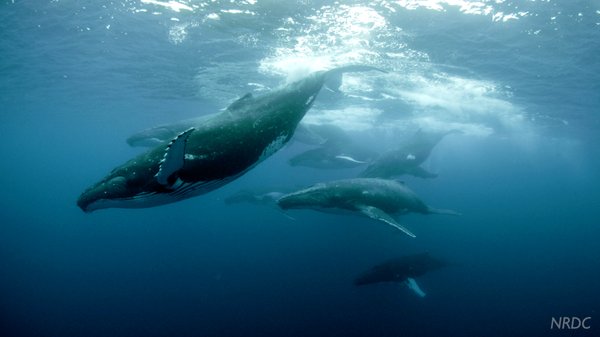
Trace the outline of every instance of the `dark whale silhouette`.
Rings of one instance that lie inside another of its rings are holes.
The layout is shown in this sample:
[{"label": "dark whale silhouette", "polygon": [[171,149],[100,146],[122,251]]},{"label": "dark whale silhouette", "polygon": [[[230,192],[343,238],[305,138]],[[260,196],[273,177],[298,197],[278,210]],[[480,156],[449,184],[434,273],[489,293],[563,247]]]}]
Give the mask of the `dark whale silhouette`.
[{"label": "dark whale silhouette", "polygon": [[419,277],[431,271],[447,266],[446,262],[433,257],[428,253],[421,253],[419,254],[409,255],[389,260],[370,269],[362,273],[354,280],[354,284],[358,286],[384,282],[397,282],[404,283],[419,296],[423,297],[425,294],[418,285],[414,279],[415,277]]}]

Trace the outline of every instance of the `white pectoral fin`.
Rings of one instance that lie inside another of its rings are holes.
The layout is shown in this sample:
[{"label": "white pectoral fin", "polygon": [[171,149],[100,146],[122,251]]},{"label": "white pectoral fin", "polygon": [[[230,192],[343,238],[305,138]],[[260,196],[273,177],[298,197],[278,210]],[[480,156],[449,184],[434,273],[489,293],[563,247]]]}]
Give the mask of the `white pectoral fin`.
[{"label": "white pectoral fin", "polygon": [[407,278],[405,282],[405,283],[409,289],[416,293],[419,297],[424,297],[427,295],[426,294],[419,286],[414,278]]},{"label": "white pectoral fin", "polygon": [[279,211],[283,216],[284,216],[290,220],[295,221],[296,221],[296,218],[293,217],[288,214],[284,211],[283,212],[280,208]]},{"label": "white pectoral fin", "polygon": [[337,159],[341,159],[339,160],[347,161],[353,163],[361,164],[365,164],[368,162],[364,161],[361,161],[353,158],[353,157],[345,155],[338,155],[334,157]]},{"label": "white pectoral fin", "polygon": [[395,219],[388,214],[382,210],[376,207],[363,205],[356,206],[362,213],[371,218],[376,220],[381,221],[396,228],[400,230],[409,236],[415,238],[416,236],[409,230],[403,226],[398,223]]},{"label": "white pectoral fin", "polygon": [[185,147],[190,134],[196,129],[190,128],[177,136],[172,140],[166,148],[164,156],[160,163],[160,167],[159,170],[155,176],[158,182],[163,185],[169,185],[168,178],[183,167],[185,156]]}]

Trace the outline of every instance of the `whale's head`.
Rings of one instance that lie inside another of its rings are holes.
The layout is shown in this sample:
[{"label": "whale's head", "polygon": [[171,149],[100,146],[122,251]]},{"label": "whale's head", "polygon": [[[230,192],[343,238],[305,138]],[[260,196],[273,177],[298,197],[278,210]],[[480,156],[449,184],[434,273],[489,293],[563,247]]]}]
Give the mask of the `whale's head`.
[{"label": "whale's head", "polygon": [[133,200],[137,194],[128,188],[128,180],[123,176],[117,176],[113,177],[109,177],[95,184],[83,192],[79,197],[76,204],[86,213],[105,208],[116,207],[120,204],[123,205],[127,204],[128,200]]},{"label": "whale's head", "polygon": [[88,213],[99,209],[110,208],[139,208],[168,202],[168,200],[157,200],[167,196],[163,188],[157,183],[153,173],[157,170],[152,165],[142,166],[139,160],[133,160],[121,166],[116,168],[105,177],[85,190],[78,198],[77,204],[84,212]]}]

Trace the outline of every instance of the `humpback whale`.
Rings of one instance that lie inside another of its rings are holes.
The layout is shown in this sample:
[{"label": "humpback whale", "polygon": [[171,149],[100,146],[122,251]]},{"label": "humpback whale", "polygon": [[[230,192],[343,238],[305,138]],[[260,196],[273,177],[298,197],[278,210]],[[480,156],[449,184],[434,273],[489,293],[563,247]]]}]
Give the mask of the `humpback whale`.
[{"label": "humpback whale", "polygon": [[389,260],[362,273],[354,280],[354,284],[359,286],[383,282],[400,282],[405,284],[420,297],[424,297],[426,294],[418,285],[414,278],[421,276],[429,272],[446,266],[447,264],[443,261],[433,257],[428,253],[419,253],[421,254],[409,255]]},{"label": "humpback whale", "polygon": [[289,159],[290,166],[298,166],[322,169],[335,169],[352,168],[369,163],[375,156],[373,152],[348,146],[343,146],[334,142],[328,141],[323,146],[305,151]]},{"label": "humpback whale", "polygon": [[126,142],[133,147],[155,147],[163,143],[171,140],[181,133],[195,126],[200,125],[209,120],[215,117],[218,113],[214,113],[194,118],[182,120],[174,123],[161,125],[143,130],[136,133],[127,138]]},{"label": "humpback whale", "polygon": [[369,166],[358,176],[365,177],[392,178],[396,176],[400,176],[405,174],[423,178],[436,178],[437,174],[429,172],[421,166],[431,153],[434,147],[447,135],[454,133],[459,133],[460,131],[454,130],[443,133],[427,133],[420,130],[408,141],[397,149],[383,154],[378,158],[369,164]]},{"label": "humpback whale", "polygon": [[248,203],[262,205],[275,205],[276,200],[277,200],[286,193],[275,191],[268,191],[263,193],[247,189],[243,189],[225,198],[224,201],[227,205],[242,203]]},{"label": "humpback whale", "polygon": [[366,164],[373,160],[377,156],[376,152],[358,145],[340,128],[336,126],[328,124],[313,126],[308,131],[321,136],[323,140],[318,147],[307,150],[293,157],[288,161],[291,166],[300,166],[321,169],[332,169],[351,168]]},{"label": "humpback whale", "polygon": [[325,71],[315,72],[305,78],[263,95],[255,97],[251,94],[246,94],[224,110],[205,119],[178,134],[169,141],[161,143],[113,170],[104,178],[84,191],[77,200],[78,206],[85,212],[114,207],[123,208],[135,208],[150,207],[174,202],[214,190],[240,176],[284,146],[292,137],[298,124],[312,105],[317,95],[327,80],[341,76],[345,72],[379,70],[368,66],[347,66]]},{"label": "humpback whale", "polygon": [[416,237],[411,231],[397,222],[390,214],[413,212],[428,214],[433,213],[437,214],[460,215],[455,211],[430,207],[420,200],[416,194],[402,183],[395,181],[376,178],[354,178],[333,181],[324,183],[318,183],[308,188],[284,195],[277,202],[282,209],[301,208],[308,208],[321,211],[338,210],[346,210],[359,213],[392,226],[410,236]]}]

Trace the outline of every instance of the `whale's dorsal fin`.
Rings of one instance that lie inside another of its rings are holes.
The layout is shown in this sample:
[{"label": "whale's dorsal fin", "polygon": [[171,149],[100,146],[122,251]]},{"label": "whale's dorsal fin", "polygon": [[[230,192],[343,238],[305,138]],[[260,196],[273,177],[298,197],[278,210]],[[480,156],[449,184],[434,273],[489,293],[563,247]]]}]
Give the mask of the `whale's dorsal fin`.
[{"label": "whale's dorsal fin", "polygon": [[190,134],[195,130],[195,128],[191,128],[181,133],[172,140],[166,148],[163,158],[160,163],[159,171],[155,175],[157,181],[162,185],[169,186],[168,178],[183,167],[184,161],[186,144]]},{"label": "whale's dorsal fin", "polygon": [[356,207],[360,212],[373,219],[381,221],[385,223],[394,227],[395,228],[400,230],[409,236],[415,238],[416,236],[409,230],[403,226],[396,222],[396,220],[388,214],[382,210],[378,208],[373,206],[361,205],[357,205]]},{"label": "whale's dorsal fin", "polygon": [[229,111],[235,110],[241,107],[244,102],[245,104],[245,102],[253,97],[252,93],[248,93],[246,94],[232,103],[227,107],[227,110],[231,110]]}]

